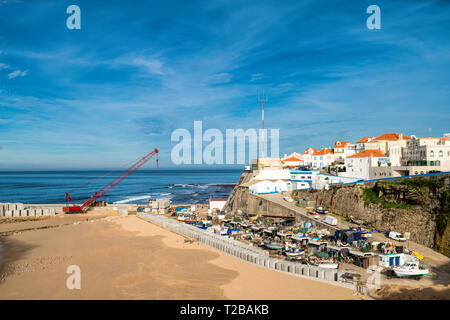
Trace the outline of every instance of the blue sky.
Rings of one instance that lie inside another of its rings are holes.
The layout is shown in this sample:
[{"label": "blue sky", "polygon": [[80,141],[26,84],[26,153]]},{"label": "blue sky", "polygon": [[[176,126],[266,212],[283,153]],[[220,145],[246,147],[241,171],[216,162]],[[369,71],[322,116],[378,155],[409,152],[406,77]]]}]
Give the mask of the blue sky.
[{"label": "blue sky", "polygon": [[[268,97],[266,108],[266,128],[280,128],[280,153],[303,152],[306,146],[329,147],[336,139],[356,141],[363,136],[394,132],[427,136],[429,127],[435,137],[450,131],[449,103],[450,99],[450,1],[299,1],[93,1],[26,1],[0,0],[0,170],[18,169],[107,168],[118,166],[159,147],[161,167],[173,167],[169,154],[174,144],[170,139],[171,132],[178,128],[193,129],[193,120],[202,120],[204,130],[208,128],[260,128],[260,107],[257,100],[258,90],[264,89]],[[68,30],[66,8],[73,3],[81,7],[81,30]],[[376,3],[381,9],[381,30],[368,30],[366,7]]]}]

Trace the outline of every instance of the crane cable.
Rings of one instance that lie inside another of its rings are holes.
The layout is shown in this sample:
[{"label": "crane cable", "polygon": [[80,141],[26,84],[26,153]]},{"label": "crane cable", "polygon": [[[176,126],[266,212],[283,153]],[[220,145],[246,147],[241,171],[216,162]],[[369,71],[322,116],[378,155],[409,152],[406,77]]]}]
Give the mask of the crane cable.
[{"label": "crane cable", "polygon": [[136,158],[136,159],[129,162],[114,170],[102,176],[96,178],[90,181],[72,189],[67,192],[71,193],[73,193],[72,192],[88,185],[111,174],[129,165],[130,164],[135,162],[142,158],[140,157]]}]

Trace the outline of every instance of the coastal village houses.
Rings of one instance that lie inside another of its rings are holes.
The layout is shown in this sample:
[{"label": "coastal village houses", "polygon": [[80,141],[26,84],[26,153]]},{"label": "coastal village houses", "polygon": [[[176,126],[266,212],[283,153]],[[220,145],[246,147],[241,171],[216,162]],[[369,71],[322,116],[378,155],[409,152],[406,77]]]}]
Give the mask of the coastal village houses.
[{"label": "coastal village houses", "polygon": [[350,141],[336,141],[334,144],[334,159],[336,163],[344,163],[345,157],[346,159],[346,154],[345,150],[346,146],[350,145]]},{"label": "coastal village houses", "polygon": [[248,187],[252,193],[258,194],[275,193],[308,188],[327,188],[332,184],[352,183],[357,181],[379,179],[450,171],[450,134],[446,134],[442,137],[434,137],[420,138],[413,135],[409,136],[399,133],[384,133],[377,137],[373,136],[363,137],[354,143],[348,141],[336,140],[333,149],[329,148],[316,149],[312,147],[306,148],[304,153],[295,152],[282,158],[262,158],[254,160],[248,170],[255,171],[253,179],[242,186]]}]

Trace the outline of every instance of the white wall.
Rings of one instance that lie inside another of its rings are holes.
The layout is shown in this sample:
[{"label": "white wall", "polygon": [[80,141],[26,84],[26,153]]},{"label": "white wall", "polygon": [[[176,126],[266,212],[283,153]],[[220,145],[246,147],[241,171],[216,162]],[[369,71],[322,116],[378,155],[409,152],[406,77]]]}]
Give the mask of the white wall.
[{"label": "white wall", "polygon": [[226,200],[210,200],[209,205],[209,209],[216,209],[223,210],[224,205],[225,207]]},{"label": "white wall", "polygon": [[250,192],[254,194],[258,194],[275,193],[276,187],[274,183],[270,181],[261,181],[261,182],[254,184],[249,187]]}]

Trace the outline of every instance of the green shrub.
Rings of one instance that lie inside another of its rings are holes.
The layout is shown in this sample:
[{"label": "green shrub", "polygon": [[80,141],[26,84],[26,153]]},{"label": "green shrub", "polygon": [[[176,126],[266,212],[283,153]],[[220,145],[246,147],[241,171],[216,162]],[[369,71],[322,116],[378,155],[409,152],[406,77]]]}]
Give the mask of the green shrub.
[{"label": "green shrub", "polygon": [[363,188],[363,198],[366,205],[372,203],[379,204],[382,208],[388,208],[410,209],[412,205],[406,204],[399,204],[394,202],[388,201],[384,201],[378,197],[378,196],[374,190],[370,188]]},{"label": "green shrub", "polygon": [[387,181],[382,183],[382,184],[387,185],[396,185],[403,186],[416,187],[418,188],[423,187],[427,187],[431,189],[435,190],[442,187],[445,183],[441,180],[427,179],[423,178],[409,179],[405,178],[407,179],[403,179],[400,181]]}]

